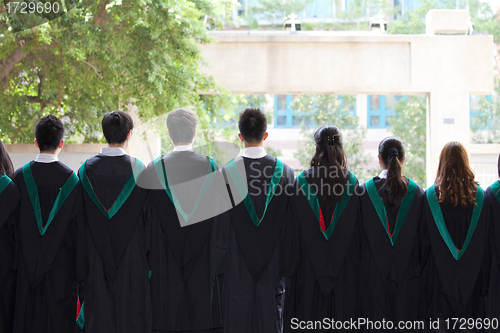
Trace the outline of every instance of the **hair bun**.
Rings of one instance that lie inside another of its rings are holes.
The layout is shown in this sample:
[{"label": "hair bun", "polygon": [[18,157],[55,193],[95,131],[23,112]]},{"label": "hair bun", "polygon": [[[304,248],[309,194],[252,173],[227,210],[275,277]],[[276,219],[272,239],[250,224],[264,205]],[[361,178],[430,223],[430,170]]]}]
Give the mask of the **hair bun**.
[{"label": "hair bun", "polygon": [[400,158],[399,157],[399,153],[397,149],[398,148],[391,148],[389,151],[389,159],[390,159],[395,156],[396,157]]}]

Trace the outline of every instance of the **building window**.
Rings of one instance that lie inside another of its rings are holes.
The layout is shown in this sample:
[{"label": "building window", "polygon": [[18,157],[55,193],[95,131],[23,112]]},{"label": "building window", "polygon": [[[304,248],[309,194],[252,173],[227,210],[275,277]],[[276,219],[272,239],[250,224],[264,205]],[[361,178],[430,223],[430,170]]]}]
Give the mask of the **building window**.
[{"label": "building window", "polygon": [[474,171],[475,175],[475,179],[485,188],[493,183],[498,180],[498,174],[497,165],[494,163],[471,163],[471,166]]},{"label": "building window", "polygon": [[368,121],[367,128],[389,128],[391,119],[394,115],[394,111],[397,103],[402,99],[407,97],[404,95],[368,95]]},{"label": "building window", "polygon": [[485,114],[485,108],[489,111],[491,110],[492,98],[492,94],[486,96],[482,95],[470,95],[470,129],[487,129],[492,127],[491,119],[488,114]]},{"label": "building window", "polygon": [[[292,109],[292,105],[294,100],[300,96],[298,95],[293,95],[290,94],[286,95],[275,95],[274,100],[274,124],[275,128],[300,128],[303,121],[306,126],[313,126],[315,125],[311,120],[309,115],[305,113],[301,113]],[[343,102],[342,95],[339,95],[340,107],[341,107]],[[356,117],[356,112],[355,107],[351,111],[353,116]]]},{"label": "building window", "polygon": [[246,14],[247,5],[247,1],[245,0],[238,0],[239,6],[237,10],[238,13],[237,13],[240,18]]}]

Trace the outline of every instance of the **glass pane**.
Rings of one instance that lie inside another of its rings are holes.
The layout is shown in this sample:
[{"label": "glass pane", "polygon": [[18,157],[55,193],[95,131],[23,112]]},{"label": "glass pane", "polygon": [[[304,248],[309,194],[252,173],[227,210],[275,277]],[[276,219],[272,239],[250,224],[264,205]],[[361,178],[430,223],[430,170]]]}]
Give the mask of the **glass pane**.
[{"label": "glass pane", "polygon": [[390,120],[391,122],[392,117],[393,116],[386,116],[386,127],[391,127]]},{"label": "glass pane", "polygon": [[373,110],[379,110],[380,108],[380,95],[371,95],[370,98],[370,109]]},{"label": "glass pane", "polygon": [[491,174],[495,175],[497,173],[497,169],[495,164],[491,163],[486,163],[488,164],[484,164],[484,174],[493,175]]},{"label": "glass pane", "polygon": [[479,163],[472,166],[473,169],[477,175],[480,175],[484,173],[483,170],[483,164]]},{"label": "glass pane", "polygon": [[480,95],[470,95],[471,104],[470,108],[475,111],[480,109],[480,101],[482,96]]},{"label": "glass pane", "polygon": [[385,99],[386,103],[385,106],[386,110],[394,110],[398,102],[401,100],[402,96],[400,95],[386,95]]},{"label": "glass pane", "polygon": [[277,119],[277,126],[286,126],[286,116],[278,116]]},{"label": "glass pane", "polygon": [[303,123],[301,122],[304,121],[305,125],[308,126],[311,124],[311,120],[310,117],[304,116],[293,116],[292,121],[292,125],[295,126],[299,126]]},{"label": "glass pane", "polygon": [[278,95],[277,98],[277,110],[286,110],[286,95]]},{"label": "glass pane", "polygon": [[370,126],[373,127],[379,127],[380,125],[380,117],[378,116],[370,116]]}]

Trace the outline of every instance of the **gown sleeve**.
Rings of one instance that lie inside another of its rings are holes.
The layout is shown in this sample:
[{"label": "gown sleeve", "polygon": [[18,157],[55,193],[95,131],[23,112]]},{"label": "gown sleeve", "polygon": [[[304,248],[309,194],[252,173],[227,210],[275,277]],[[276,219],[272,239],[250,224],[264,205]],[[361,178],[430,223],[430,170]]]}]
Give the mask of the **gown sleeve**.
[{"label": "gown sleeve", "polygon": [[432,293],[430,289],[433,274],[431,267],[433,263],[433,255],[428,230],[427,205],[427,199],[425,195],[422,201],[421,216],[419,223],[418,230],[419,243],[420,245],[419,251],[420,261],[420,267],[419,308],[419,317],[428,318],[430,317],[429,306],[433,301]]},{"label": "gown sleeve", "polygon": [[485,196],[485,200],[483,209],[486,209],[487,215],[486,219],[487,223],[488,230],[485,241],[486,241],[483,257],[483,261],[481,269],[482,282],[483,288],[481,292],[481,296],[485,297],[488,293],[490,277],[491,270],[492,256],[492,248],[491,246],[493,237],[492,233],[491,224],[490,220],[491,220],[490,214],[491,214],[490,206],[488,206],[492,204],[488,201],[488,196]]},{"label": "gown sleeve", "polygon": [[297,181],[295,182],[293,195],[290,201],[284,225],[283,248],[280,275],[286,277],[290,277],[294,275],[298,272],[300,264],[301,255],[300,232],[299,224],[296,218],[297,214],[295,214],[296,209],[300,209],[300,207],[296,207],[297,198],[297,194],[300,189]]}]

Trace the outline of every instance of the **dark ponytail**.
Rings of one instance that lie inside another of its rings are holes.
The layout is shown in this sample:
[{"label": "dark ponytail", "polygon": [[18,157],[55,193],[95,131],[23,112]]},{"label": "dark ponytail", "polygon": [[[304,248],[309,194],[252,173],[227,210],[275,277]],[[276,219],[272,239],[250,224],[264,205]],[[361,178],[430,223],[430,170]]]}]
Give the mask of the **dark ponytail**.
[{"label": "dark ponytail", "polygon": [[[319,166],[324,167],[324,173],[320,171],[318,176],[322,178],[324,184],[328,184],[330,187],[326,194],[327,200],[333,200],[334,196],[334,192],[335,185],[340,184],[344,187],[350,174],[346,174],[347,159],[343,149],[342,136],[340,131],[336,126],[328,125],[317,129],[314,135],[314,139],[316,146],[315,153],[311,160],[311,167]],[[342,195],[338,195],[339,199]]]},{"label": "dark ponytail", "polygon": [[389,205],[393,206],[400,202],[407,193],[408,189],[408,185],[402,175],[402,169],[401,162],[405,156],[405,148],[403,143],[399,139],[392,137],[388,137],[379,144],[378,152],[384,165],[387,167],[387,179],[381,190],[385,193]]},{"label": "dark ponytail", "polygon": [[6,149],[2,141],[0,139],[0,173],[7,175],[10,178],[12,178],[14,173],[14,168],[12,162]]}]

